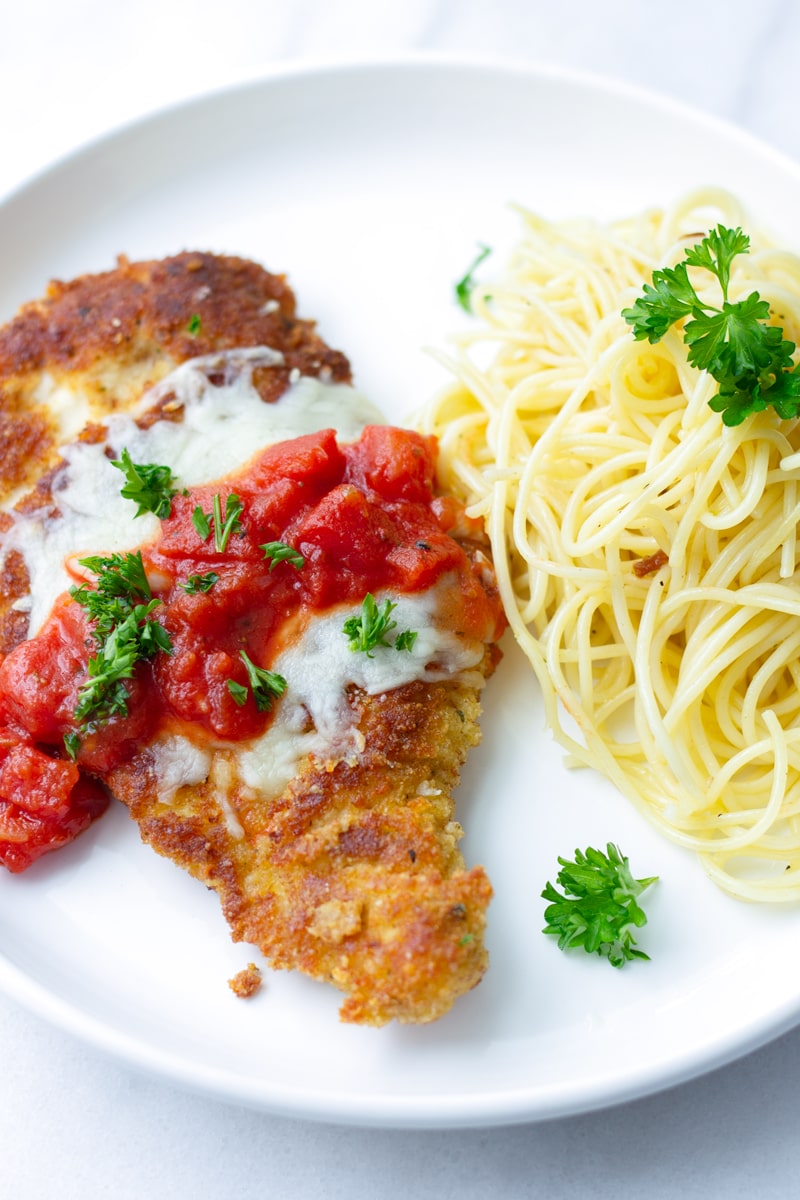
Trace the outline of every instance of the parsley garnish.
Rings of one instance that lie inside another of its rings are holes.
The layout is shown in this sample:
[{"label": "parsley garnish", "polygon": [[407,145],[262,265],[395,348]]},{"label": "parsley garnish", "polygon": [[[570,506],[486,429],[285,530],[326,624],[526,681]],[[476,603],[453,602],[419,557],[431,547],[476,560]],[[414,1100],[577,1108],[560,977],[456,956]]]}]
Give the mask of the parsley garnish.
[{"label": "parsley garnish", "polygon": [[[162,601],[152,597],[140,553],[116,554],[105,558],[96,556],[78,561],[98,576],[94,589],[84,585],[70,589],[73,599],[82,606],[93,625],[93,634],[99,651],[88,659],[88,679],[79,690],[74,716],[82,724],[95,727],[114,716],[127,714],[128,691],[123,681],[132,677],[137,662],[151,658],[160,650],[170,653],[172,647],[169,635],[160,623],[152,619],[152,614]],[[78,747],[77,734],[66,734],[64,745],[71,757]]]},{"label": "parsley garnish", "polygon": [[271,572],[280,561],[288,561],[298,570],[302,568],[305,562],[303,555],[292,547],[280,541],[273,541],[260,546],[264,553],[265,559],[270,561],[270,568]]},{"label": "parsley garnish", "polygon": [[180,584],[181,588],[189,594],[206,593],[218,582],[219,577],[215,572],[211,571],[203,575],[195,574],[189,576],[185,581]]},{"label": "parsley garnish", "polygon": [[157,598],[147,604],[134,606],[125,620],[116,625],[100,644],[99,652],[88,660],[88,679],[80,690],[74,716],[81,724],[91,717],[93,724],[101,724],[113,716],[127,714],[128,692],[122,681],[132,677],[136,664],[142,660],[152,658],[158,650],[171,651],[171,642],[165,629],[157,622],[150,619],[151,613],[161,603]]},{"label": "parsley garnish", "polygon": [[187,330],[190,336],[196,337],[201,328],[201,316],[196,312],[191,315]]},{"label": "parsley garnish", "polygon": [[167,466],[152,464],[133,464],[128,449],[122,449],[120,460],[113,460],[111,465],[119,469],[124,473],[126,480],[125,486],[121,490],[122,496],[138,504],[137,517],[151,511],[162,520],[170,515],[172,498],[176,493],[176,489],[172,487],[173,477],[171,469]]},{"label": "parsley garnish", "polygon": [[[243,661],[258,712],[270,711],[273,700],[281,696],[287,687],[287,680],[278,673],[256,666],[243,649],[239,655]],[[234,700],[240,708],[247,701],[248,691],[246,687],[229,678],[227,685]]]},{"label": "parsley garnish", "polygon": [[379,608],[372,594],[368,592],[363,600],[360,614],[348,618],[343,624],[343,632],[349,639],[349,646],[352,651],[361,651],[366,653],[369,658],[374,657],[373,650],[379,646],[410,651],[418,634],[413,631],[400,632],[393,643],[386,640],[386,635],[398,625],[391,617],[391,613],[398,605],[387,599]]},{"label": "parsley garnish", "polygon": [[70,594],[84,609],[95,626],[95,636],[101,638],[129,615],[134,605],[150,601],[152,595],[143,564],[141,551],[135,553],[115,554],[107,557],[93,556],[79,560],[81,566],[85,566],[97,576],[96,586],[92,589],[86,584],[70,589]]},{"label": "parsley garnish", "polygon": [[479,252],[464,275],[456,284],[454,290],[459,305],[468,313],[472,313],[471,300],[472,292],[476,286],[473,277],[474,273],[480,265],[491,253],[491,248],[479,242]]},{"label": "parsley garnish", "polygon": [[239,518],[244,506],[238,495],[230,493],[226,500],[224,516],[223,515],[221,498],[219,494],[214,494],[211,513],[205,513],[199,504],[193,511],[192,522],[202,540],[206,540],[209,536],[213,525],[215,548],[218,553],[224,552],[232,533],[240,535],[244,532]]},{"label": "parsley garnish", "polygon": [[560,950],[581,946],[587,952],[606,957],[613,966],[618,967],[635,958],[648,959],[648,955],[637,948],[631,928],[645,926],[647,918],[636,899],[643,891],[657,881],[657,877],[635,880],[630,872],[628,860],[613,843],[608,843],[606,853],[590,847],[583,853],[576,849],[574,862],[561,857],[557,860],[562,867],[556,882],[565,890],[563,895],[548,881],[541,897],[551,902],[545,910],[545,934],[557,937]]},{"label": "parsley garnish", "polygon": [[[738,426],[747,416],[771,405],[782,419],[800,415],[800,376],[793,360],[796,344],[784,338],[783,329],[767,322],[770,314],[769,303],[754,292],[739,302],[727,300],[732,262],[739,254],[749,253],[750,239],[740,228],[730,229],[720,224],[685,254],[684,260],[674,267],[654,271],[651,282],[633,305],[621,314],[632,327],[635,339],[657,343],[674,323],[689,317],[683,332],[690,364],[708,372],[720,386],[717,394],[708,402],[713,410],[721,413],[724,425]],[[717,277],[723,303],[718,307],[700,300],[688,275],[688,267],[703,269]]]}]

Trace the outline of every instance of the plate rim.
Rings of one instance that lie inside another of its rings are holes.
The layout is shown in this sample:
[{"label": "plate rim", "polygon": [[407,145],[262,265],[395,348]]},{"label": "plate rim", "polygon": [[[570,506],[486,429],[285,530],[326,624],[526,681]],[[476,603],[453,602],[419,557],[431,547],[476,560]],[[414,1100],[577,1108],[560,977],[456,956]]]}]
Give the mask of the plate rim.
[{"label": "plate rim", "polygon": [[373,56],[368,54],[349,57],[307,56],[293,58],[235,80],[195,92],[139,115],[124,120],[52,158],[22,178],[7,191],[0,193],[0,207],[5,207],[65,168],[70,167],[125,137],[138,134],[189,109],[210,105],[288,80],[314,77],[429,69],[454,73],[479,71],[563,82],[620,98],[628,98],[640,104],[684,119],[747,145],[755,152],[770,157],[776,166],[800,178],[800,160],[733,121],[688,103],[659,90],[591,70],[537,59],[528,60],[499,54],[470,54],[465,52],[415,50]]},{"label": "plate rim", "polygon": [[[139,1070],[206,1095],[280,1115],[362,1127],[410,1129],[457,1129],[529,1123],[609,1108],[668,1089],[719,1068],[777,1038],[800,1023],[800,992],[743,1029],[722,1038],[707,1055],[681,1058],[669,1072],[652,1066],[643,1072],[630,1071],[610,1088],[606,1081],[590,1090],[582,1083],[579,1096],[565,1083],[548,1103],[535,1103],[535,1089],[510,1088],[430,1099],[420,1092],[367,1094],[299,1089],[287,1092],[285,1083],[257,1082],[165,1052],[119,1030],[108,1021],[91,1016],[26,973],[0,949],[0,986],[9,996],[50,1023]],[[185,112],[241,99],[289,80],[319,79],[420,70],[456,74],[484,73],[559,83],[633,102],[640,107],[658,111],[743,147],[769,161],[800,184],[800,161],[734,123],[655,90],[579,68],[503,56],[419,51],[343,59],[303,58],[272,65],[270,69],[190,95],[120,123],[51,160],[0,195],[0,213],[24,202],[30,193],[51,186],[61,171],[72,170],[131,136],[141,136]]]}]

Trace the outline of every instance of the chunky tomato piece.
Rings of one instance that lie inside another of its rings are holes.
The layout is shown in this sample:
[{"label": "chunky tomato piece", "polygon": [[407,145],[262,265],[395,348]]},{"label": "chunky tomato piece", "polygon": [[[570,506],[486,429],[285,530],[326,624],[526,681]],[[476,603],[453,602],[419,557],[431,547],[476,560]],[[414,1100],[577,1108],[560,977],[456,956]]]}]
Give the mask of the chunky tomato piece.
[{"label": "chunky tomato piece", "polygon": [[348,478],[366,489],[374,490],[387,500],[406,500],[421,504],[429,503],[433,496],[436,465],[436,439],[388,426],[367,426],[359,441],[346,448],[348,463]]},{"label": "chunky tomato piece", "polygon": [[334,430],[327,429],[270,446],[262,452],[248,469],[246,482],[248,490],[255,492],[271,492],[277,480],[291,480],[301,483],[319,496],[341,481],[347,460],[337,443]]},{"label": "chunky tomato piece", "polygon": [[79,768],[73,763],[51,757],[31,745],[18,742],[6,750],[0,762],[0,797],[7,802],[22,808],[31,813],[48,812],[54,816],[65,813],[69,807],[69,797],[79,778]]},{"label": "chunky tomato piece", "polygon": [[204,647],[190,633],[186,632],[177,640],[169,662],[160,661],[155,669],[163,700],[172,714],[193,725],[205,727],[213,736],[227,741],[255,736],[264,729],[265,717],[258,710],[252,697],[249,693],[244,703],[237,703],[236,692],[229,684],[247,688],[248,679],[243,660],[236,654]]},{"label": "chunky tomato piece", "polygon": [[83,776],[74,763],[53,757],[31,744],[19,740],[9,731],[3,731],[0,741],[0,860],[11,872],[20,872],[43,855],[70,842],[104,811],[108,804],[108,796],[100,784]]},{"label": "chunky tomato piece", "polygon": [[[66,598],[58,606],[38,637],[22,643],[0,663],[0,715],[5,722],[25,732],[33,742],[61,747],[65,735],[75,731],[74,713],[80,689],[87,676],[87,660],[96,648],[81,607]],[[148,688],[147,664],[142,664],[134,677],[124,682],[129,696],[127,715],[115,716],[98,728],[91,727],[82,733],[79,755],[81,766],[99,772],[110,770],[130,754],[137,741],[143,740],[157,722],[157,712],[144,701]]]},{"label": "chunky tomato piece", "polygon": [[403,532],[392,520],[390,516],[352,484],[343,484],[333,489],[311,510],[293,530],[294,537],[303,552],[309,555],[309,573],[303,573],[303,586],[311,590],[316,605],[323,606],[341,599],[362,598],[366,591],[381,586],[385,572],[385,563],[388,553],[402,540]]},{"label": "chunky tomato piece", "polygon": [[50,619],[38,636],[19,645],[0,663],[0,710],[6,723],[18,724],[35,741],[58,744],[72,724],[72,717],[80,685],[86,674],[86,641],[91,639],[82,608],[66,599],[57,605]]}]

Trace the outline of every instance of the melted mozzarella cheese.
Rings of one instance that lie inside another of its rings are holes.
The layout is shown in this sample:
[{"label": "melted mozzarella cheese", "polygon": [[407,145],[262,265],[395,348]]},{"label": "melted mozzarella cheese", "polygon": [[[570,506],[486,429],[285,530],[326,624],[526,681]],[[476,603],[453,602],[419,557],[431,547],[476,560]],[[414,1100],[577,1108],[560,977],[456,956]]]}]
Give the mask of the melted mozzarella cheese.
[{"label": "melted mozzarella cheese", "polygon": [[199,746],[184,736],[172,735],[157,739],[150,747],[155,766],[159,798],[165,803],[169,804],[181,786],[200,784],[207,779],[211,770],[212,756],[208,749]]},{"label": "melted mozzarella cheese", "polygon": [[[106,443],[71,442],[62,448],[64,464],[53,485],[53,505],[33,513],[14,514],[14,526],[2,538],[2,554],[14,548],[23,555],[30,581],[30,637],[40,630],[58,596],[70,587],[77,559],[91,555],[129,552],[151,541],[158,535],[159,521],[152,513],[135,517],[135,506],[119,494],[124,478],[110,461],[127,448],[134,462],[168,464],[180,485],[189,486],[210,483],[246,466],[257,449],[324,428],[334,428],[342,441],[356,440],[367,423],[384,423],[380,412],[355,388],[301,375],[275,403],[265,403],[253,385],[253,372],[256,367],[280,365],[283,356],[267,347],[251,347],[188,360],[146,393],[136,411],[110,417]],[[160,419],[142,429],[136,421],[169,395],[183,408],[182,420]]]},{"label": "melted mozzarella cheese", "polygon": [[347,700],[347,688],[353,684],[374,697],[419,679],[430,682],[456,677],[478,688],[485,682],[477,668],[484,654],[483,642],[462,638],[436,624],[441,605],[439,590],[454,586],[446,578],[434,590],[391,598],[397,604],[391,615],[397,623],[388,640],[409,629],[418,633],[410,650],[397,650],[392,646],[375,648],[371,655],[351,649],[343,627],[347,618],[359,614],[360,609],[342,607],[311,619],[302,635],[282,653],[271,667],[287,680],[287,688],[278,704],[273,721],[264,735],[239,754],[239,768],[244,784],[264,794],[278,795],[296,773],[303,759],[310,754],[320,760],[339,759],[360,751],[355,715]]},{"label": "melted mozzarella cheese", "polygon": [[44,405],[51,419],[55,420],[60,441],[76,437],[90,418],[91,412],[89,401],[82,390],[64,385],[57,385],[49,373],[44,372],[33,394],[33,403]]},{"label": "melted mozzarella cheese", "polygon": [[129,415],[114,418],[108,423],[109,443],[115,450],[128,449],[134,462],[155,462],[169,465],[182,484],[192,486],[212,482],[244,467],[258,448],[332,427],[341,441],[355,441],[368,423],[384,424],[385,419],[369,400],[351,386],[298,375],[275,403],[264,403],[252,382],[254,368],[281,365],[283,356],[267,347],[251,347],[192,359],[178,367],[144,396],[137,418],[169,395],[184,408],[181,421],[162,420],[141,431]]},{"label": "melted mozzarella cheese", "polygon": [[355,685],[371,696],[380,695],[416,680],[432,682],[456,677],[466,685],[481,688],[486,680],[478,668],[485,649],[480,641],[465,639],[437,625],[441,590],[452,586],[452,581],[444,580],[435,588],[424,593],[396,597],[392,617],[397,623],[389,639],[408,629],[418,633],[410,650],[399,651],[392,646],[375,648],[372,656],[351,650],[343,627],[346,620],[361,610],[345,605],[323,615],[313,615],[302,633],[270,666],[287,680],[287,688],[277,703],[273,720],[264,735],[244,745],[218,746],[214,761],[208,749],[177,735],[159,739],[151,745],[160,800],[169,805],[179,788],[203,782],[210,777],[230,835],[237,838],[244,834],[231,803],[237,779],[265,800],[279,796],[310,755],[322,764],[358,755],[363,749],[363,738],[356,726],[357,716],[348,702],[348,688]]}]

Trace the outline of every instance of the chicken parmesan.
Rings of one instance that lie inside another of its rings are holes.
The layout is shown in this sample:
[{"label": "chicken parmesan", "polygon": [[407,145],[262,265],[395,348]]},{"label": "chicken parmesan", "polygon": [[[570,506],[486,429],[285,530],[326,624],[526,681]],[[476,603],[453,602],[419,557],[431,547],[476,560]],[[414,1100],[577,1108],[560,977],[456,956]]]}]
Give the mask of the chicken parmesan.
[{"label": "chicken parmesan", "polygon": [[50,287],[44,299],[27,305],[0,333],[0,862],[16,872],[77,836],[115,799],[126,804],[145,841],[217,892],[233,938],[256,945],[268,963],[332,983],[344,993],[343,1020],[373,1024],[433,1021],[480,980],[488,964],[483,934],[492,889],[483,868],[464,866],[452,794],[468,751],[479,740],[480,691],[496,663],[503,618],[485,537],[456,500],[437,491],[435,440],[391,426],[353,386],[349,362],[298,315],[286,280],[242,259],[189,252],[162,261],[133,263]]}]

